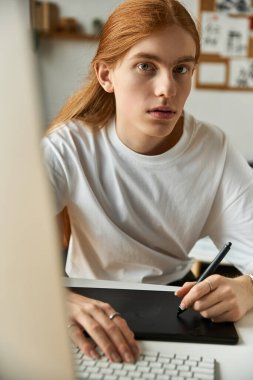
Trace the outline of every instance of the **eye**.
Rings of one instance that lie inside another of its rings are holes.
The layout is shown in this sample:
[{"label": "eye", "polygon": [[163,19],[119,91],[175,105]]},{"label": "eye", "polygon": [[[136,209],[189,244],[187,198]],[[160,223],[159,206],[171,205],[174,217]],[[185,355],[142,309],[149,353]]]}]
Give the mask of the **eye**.
[{"label": "eye", "polygon": [[155,66],[153,64],[147,63],[141,63],[137,65],[137,66],[140,71],[148,72],[153,71],[155,70]]},{"label": "eye", "polygon": [[177,66],[174,68],[174,72],[180,74],[185,74],[190,71],[189,67],[188,67],[184,65],[179,65],[181,66]]}]

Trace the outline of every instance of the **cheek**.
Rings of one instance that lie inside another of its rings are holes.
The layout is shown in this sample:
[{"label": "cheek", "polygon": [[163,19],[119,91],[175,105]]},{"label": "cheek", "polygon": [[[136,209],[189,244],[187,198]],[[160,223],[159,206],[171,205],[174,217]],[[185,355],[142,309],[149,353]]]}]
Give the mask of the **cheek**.
[{"label": "cheek", "polygon": [[121,89],[122,90],[118,91],[118,94],[116,90],[115,92],[115,98],[117,114],[120,114],[125,117],[130,117],[128,116],[133,115],[134,111],[137,101],[135,98],[134,94],[132,94],[132,92],[125,91]]},{"label": "cheek", "polygon": [[125,109],[126,107],[127,109],[129,105],[139,104],[144,101],[143,100],[143,93],[144,93],[143,89],[138,81],[134,80],[128,80],[126,79],[120,83],[118,83],[118,85],[114,87],[114,92],[117,106],[124,105]]},{"label": "cheek", "polygon": [[188,97],[191,91],[192,84],[192,80],[190,78],[189,81],[186,82],[182,85],[180,93],[181,93],[181,98],[183,102],[183,100],[185,101]]}]

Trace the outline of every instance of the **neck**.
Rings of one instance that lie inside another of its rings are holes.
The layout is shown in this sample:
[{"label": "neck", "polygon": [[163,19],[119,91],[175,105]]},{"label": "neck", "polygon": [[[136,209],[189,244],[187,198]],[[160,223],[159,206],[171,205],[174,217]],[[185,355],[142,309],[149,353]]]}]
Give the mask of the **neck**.
[{"label": "neck", "polygon": [[153,148],[145,153],[147,155],[157,155],[162,154],[174,147],[177,144],[181,137],[183,133],[183,129],[184,119],[183,117],[184,116],[180,117],[172,132],[167,136],[158,144]]},{"label": "neck", "polygon": [[130,143],[125,136],[121,136],[121,131],[117,129],[118,136],[125,145],[137,153],[150,156],[155,155],[159,155],[167,151],[175,146],[180,139],[183,133],[183,129],[184,119],[183,114],[178,120],[175,126],[172,131],[169,135],[165,137],[155,141],[155,138],[150,138],[150,136],[147,136],[146,141],[140,141],[137,134],[136,139],[131,139]]}]

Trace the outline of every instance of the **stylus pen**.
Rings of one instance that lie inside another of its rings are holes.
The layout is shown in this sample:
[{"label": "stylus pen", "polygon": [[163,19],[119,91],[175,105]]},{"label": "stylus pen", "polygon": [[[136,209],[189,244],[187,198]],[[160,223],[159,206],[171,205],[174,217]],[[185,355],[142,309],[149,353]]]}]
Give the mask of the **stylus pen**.
[{"label": "stylus pen", "polygon": [[[212,274],[229,251],[232,245],[232,243],[230,242],[226,244],[225,244],[223,248],[220,251],[215,258],[210,264],[207,268],[199,278],[194,286],[199,283],[206,279],[208,276]],[[181,309],[180,305],[178,308],[177,315],[179,315],[188,309]]]}]

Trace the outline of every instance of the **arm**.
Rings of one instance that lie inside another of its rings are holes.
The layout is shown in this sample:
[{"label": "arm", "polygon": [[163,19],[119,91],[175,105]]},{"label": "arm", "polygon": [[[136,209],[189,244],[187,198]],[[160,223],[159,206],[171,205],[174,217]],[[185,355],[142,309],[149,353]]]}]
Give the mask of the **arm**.
[{"label": "arm", "polygon": [[[115,312],[111,306],[107,304],[75,294],[67,290],[66,296],[69,324],[69,334],[74,343],[87,355],[94,358],[98,358],[98,351],[95,349],[97,345],[111,361],[123,361],[131,362],[137,359],[139,353],[139,349],[132,332],[124,319],[118,316],[111,321],[108,316]],[[69,196],[69,183],[71,183],[71,177],[63,157],[63,153],[58,149],[57,144],[49,139],[44,139],[44,153],[50,180],[54,191],[56,203],[56,211],[60,234],[64,249],[67,249],[70,232],[70,226],[65,207]],[[90,338],[86,337],[84,332],[88,333]]]},{"label": "arm", "polygon": [[[252,171],[244,160],[230,147],[227,154],[227,157],[219,187],[210,213],[203,231],[204,236],[209,235],[217,246],[220,247],[227,241],[233,241],[233,247],[227,256],[228,260],[242,273],[253,272],[253,175]],[[253,306],[253,284],[250,278],[244,275],[232,279],[217,275],[212,275],[202,282],[193,287],[194,283],[185,283],[183,287],[176,292],[176,295],[182,298],[181,307],[186,308],[191,307],[195,310],[201,313],[203,317],[211,318],[214,322],[231,321],[236,321],[243,317]],[[208,281],[211,285],[211,290]]]},{"label": "arm", "polygon": [[57,216],[57,223],[59,227],[60,235],[62,238],[63,249],[66,250],[68,249],[69,242],[71,233],[71,230],[69,217],[67,207],[65,207]]},{"label": "arm", "polygon": [[211,283],[212,291],[207,281],[205,280],[195,286],[195,283],[185,283],[182,288],[176,292],[177,297],[182,297],[181,306],[184,309],[191,307],[195,310],[200,312],[201,315],[206,318],[210,318],[214,322],[237,321],[243,317],[249,310],[253,308],[253,284],[249,276],[243,275],[236,278],[228,278],[216,274],[208,277],[207,280]]},{"label": "arm", "polygon": [[[115,317],[112,321],[108,318],[116,311],[108,304],[95,300],[67,291],[66,296],[69,321],[69,333],[72,340],[86,355],[94,359],[100,357],[96,348],[97,345],[109,359],[114,362],[124,361],[128,362],[132,362],[136,360],[139,354],[139,348],[134,338],[134,334],[129,328],[125,320],[119,316]],[[70,230],[70,225],[66,208],[57,217],[60,232],[63,237],[63,243],[65,250],[69,240]],[[87,333],[91,337],[87,338]]]}]

